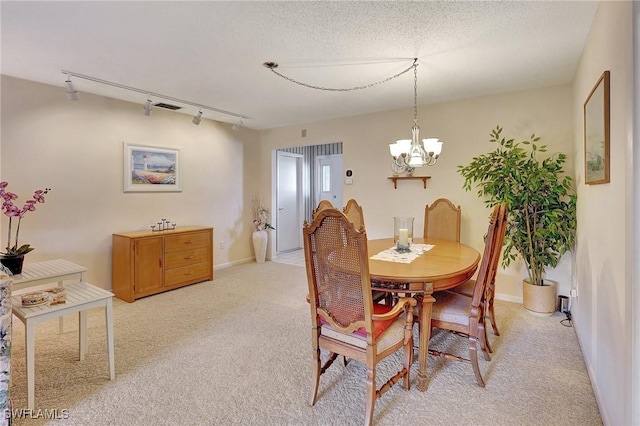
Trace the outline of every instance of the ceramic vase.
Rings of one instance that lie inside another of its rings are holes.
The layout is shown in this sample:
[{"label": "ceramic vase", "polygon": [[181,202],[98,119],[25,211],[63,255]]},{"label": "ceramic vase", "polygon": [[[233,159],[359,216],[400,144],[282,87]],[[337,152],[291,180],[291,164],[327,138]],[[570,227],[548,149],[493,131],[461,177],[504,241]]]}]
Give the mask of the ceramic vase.
[{"label": "ceramic vase", "polygon": [[255,257],[257,263],[262,263],[265,261],[267,246],[268,235],[267,231],[263,230],[254,231],[252,235],[253,244]]}]

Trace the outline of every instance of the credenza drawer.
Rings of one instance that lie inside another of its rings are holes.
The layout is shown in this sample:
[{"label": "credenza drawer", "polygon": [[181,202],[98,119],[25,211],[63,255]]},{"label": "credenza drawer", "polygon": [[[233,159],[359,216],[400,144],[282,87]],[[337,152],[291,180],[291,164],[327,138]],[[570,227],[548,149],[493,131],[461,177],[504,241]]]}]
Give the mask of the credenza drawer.
[{"label": "credenza drawer", "polygon": [[210,273],[211,271],[210,263],[206,262],[196,264],[168,270],[165,271],[165,287],[171,287],[177,285],[181,285],[186,283],[195,282],[211,279]]},{"label": "credenza drawer", "polygon": [[209,251],[208,247],[202,247],[193,249],[179,251],[167,253],[165,256],[165,269],[171,269],[195,264],[207,261],[207,258]]},{"label": "credenza drawer", "polygon": [[202,247],[206,247],[210,245],[210,232],[191,232],[193,233],[188,233],[173,235],[169,235],[165,236],[165,253]]}]

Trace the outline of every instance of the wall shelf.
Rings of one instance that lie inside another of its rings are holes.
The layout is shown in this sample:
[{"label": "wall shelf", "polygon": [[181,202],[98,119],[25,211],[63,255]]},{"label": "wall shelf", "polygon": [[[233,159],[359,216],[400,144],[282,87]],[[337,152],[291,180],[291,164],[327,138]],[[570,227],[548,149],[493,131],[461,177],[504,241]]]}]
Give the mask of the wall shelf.
[{"label": "wall shelf", "polygon": [[423,185],[426,190],[427,184],[427,180],[431,178],[431,176],[391,176],[393,177],[388,177],[388,179],[392,180],[394,184],[394,189],[397,189],[397,181],[400,180],[414,180],[419,179],[423,181]]}]

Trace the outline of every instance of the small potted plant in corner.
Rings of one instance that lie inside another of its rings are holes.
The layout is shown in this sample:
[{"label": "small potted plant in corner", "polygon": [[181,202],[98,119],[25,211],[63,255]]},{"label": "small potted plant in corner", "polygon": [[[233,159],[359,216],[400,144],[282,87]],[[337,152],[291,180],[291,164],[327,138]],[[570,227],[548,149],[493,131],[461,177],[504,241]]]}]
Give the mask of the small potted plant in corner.
[{"label": "small potted plant in corner", "polygon": [[268,221],[269,212],[258,198],[253,198],[252,201],[253,219],[254,231],[252,235],[252,239],[256,261],[258,263],[262,263],[265,261],[266,255],[268,236],[267,229],[275,229]]},{"label": "small potted plant in corner", "polygon": [[[8,183],[4,181],[0,183],[0,200],[1,204],[0,209],[9,219],[8,225],[7,244],[4,252],[0,254],[0,263],[8,269],[13,275],[22,273],[22,268],[25,255],[35,249],[28,244],[19,245],[19,239],[20,227],[22,219],[27,212],[36,210],[35,203],[45,203],[44,195],[50,191],[50,188],[35,191],[31,199],[27,200],[21,209],[14,204],[14,200],[20,198],[16,194],[6,190]],[[17,218],[17,222],[15,228],[15,237],[12,244],[13,218]]]},{"label": "small potted plant in corner", "polygon": [[573,185],[573,179],[565,174],[563,167],[567,156],[561,152],[542,159],[538,159],[538,154],[547,152],[547,145],[538,145],[540,138],[533,134],[530,139],[519,142],[502,137],[502,127],[497,126],[491,133],[490,142],[498,145],[494,151],[475,157],[467,166],[458,166],[458,170],[464,179],[463,189],[470,191],[474,183],[487,206],[493,206],[503,202],[507,204],[508,217],[502,266],[507,268],[518,256],[525,262],[528,272],[528,279],[523,280],[523,306],[534,313],[550,315],[555,311],[556,299],[556,283],[544,279],[545,268],[557,266],[563,254],[573,249],[575,242],[576,216],[576,197]]}]

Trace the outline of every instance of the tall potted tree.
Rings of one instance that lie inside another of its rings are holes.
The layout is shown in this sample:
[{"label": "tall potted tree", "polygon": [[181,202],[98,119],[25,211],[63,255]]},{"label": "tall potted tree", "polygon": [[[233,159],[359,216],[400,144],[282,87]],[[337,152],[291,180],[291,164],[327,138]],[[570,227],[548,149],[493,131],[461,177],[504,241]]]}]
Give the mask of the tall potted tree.
[{"label": "tall potted tree", "polygon": [[[498,126],[491,132],[490,142],[498,145],[493,151],[476,157],[466,166],[458,166],[458,170],[464,179],[463,189],[470,191],[475,184],[479,196],[485,199],[485,203],[490,206],[505,202],[508,209],[508,218],[502,266],[507,268],[518,256],[525,262],[528,272],[528,279],[523,280],[523,304],[528,310],[543,314],[550,314],[555,311],[556,295],[556,284],[544,279],[545,269],[556,267],[563,254],[573,249],[575,242],[576,216],[576,198],[572,178],[566,175],[563,167],[567,156],[559,152],[540,160],[538,154],[547,152],[547,145],[538,145],[540,138],[533,134],[530,139],[517,142],[502,136],[502,128]],[[543,292],[541,300],[536,299],[538,292]]]}]

